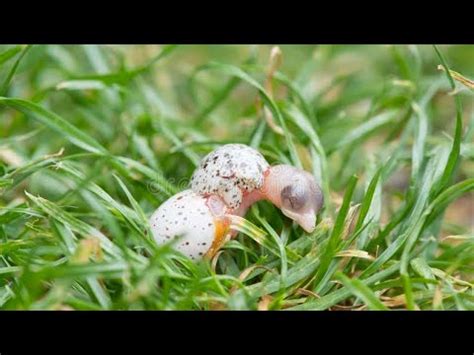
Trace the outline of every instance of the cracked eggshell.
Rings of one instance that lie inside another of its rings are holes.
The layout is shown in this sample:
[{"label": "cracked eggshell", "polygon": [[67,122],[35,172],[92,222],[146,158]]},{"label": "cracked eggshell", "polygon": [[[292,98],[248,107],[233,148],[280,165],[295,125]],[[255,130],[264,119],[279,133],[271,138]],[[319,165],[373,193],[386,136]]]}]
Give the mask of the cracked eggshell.
[{"label": "cracked eggshell", "polygon": [[191,190],[186,190],[173,196],[166,201],[154,212],[150,218],[150,224],[152,233],[154,238],[159,245],[167,243],[177,238],[178,240],[174,247],[179,251],[193,260],[199,260],[206,254],[212,245],[216,232],[215,228],[214,217],[206,204],[206,199],[198,195]]},{"label": "cracked eggshell", "polygon": [[240,206],[244,192],[251,192],[262,187],[264,182],[264,173],[270,166],[262,155],[256,150],[248,146],[241,144],[227,144],[216,149],[203,158],[191,179],[190,187],[195,192],[202,195],[216,194],[222,198],[230,209],[235,210]]}]

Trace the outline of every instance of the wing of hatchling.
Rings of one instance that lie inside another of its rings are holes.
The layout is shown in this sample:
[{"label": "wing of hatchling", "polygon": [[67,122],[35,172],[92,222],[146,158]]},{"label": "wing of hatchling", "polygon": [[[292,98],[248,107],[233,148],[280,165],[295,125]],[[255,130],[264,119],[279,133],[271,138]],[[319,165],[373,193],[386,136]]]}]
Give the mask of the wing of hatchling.
[{"label": "wing of hatchling", "polygon": [[263,156],[256,150],[248,146],[241,144],[227,144],[216,149],[203,158],[193,175],[191,181],[191,189],[198,194],[217,194],[223,199],[229,208],[234,209],[238,208],[242,201],[243,192],[250,192],[263,186],[264,178],[264,173],[269,167],[269,165]]}]

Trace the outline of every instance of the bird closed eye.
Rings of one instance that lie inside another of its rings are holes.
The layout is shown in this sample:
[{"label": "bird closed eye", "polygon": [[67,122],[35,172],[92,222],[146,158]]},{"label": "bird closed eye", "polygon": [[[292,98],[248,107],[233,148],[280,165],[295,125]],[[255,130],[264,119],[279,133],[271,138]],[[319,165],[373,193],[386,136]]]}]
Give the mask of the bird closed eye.
[{"label": "bird closed eye", "polygon": [[281,198],[283,206],[287,208],[291,208],[292,210],[297,211],[301,209],[306,203],[307,198],[304,193],[303,189],[296,188],[292,185],[289,185],[282,189],[281,194]]}]

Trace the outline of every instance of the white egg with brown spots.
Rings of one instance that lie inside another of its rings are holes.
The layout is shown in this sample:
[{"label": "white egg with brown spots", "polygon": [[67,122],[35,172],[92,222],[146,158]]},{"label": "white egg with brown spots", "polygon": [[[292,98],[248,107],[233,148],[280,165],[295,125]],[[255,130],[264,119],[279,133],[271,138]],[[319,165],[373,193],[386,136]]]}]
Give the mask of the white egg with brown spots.
[{"label": "white egg with brown spots", "polygon": [[216,194],[222,198],[231,209],[236,209],[241,205],[244,195],[262,187],[264,182],[264,172],[268,170],[269,165],[263,156],[256,150],[248,146],[241,144],[227,144],[216,149],[203,158],[192,177],[190,186],[193,191],[199,194],[204,195]]},{"label": "white egg with brown spots", "polygon": [[225,206],[219,198],[213,197],[206,198],[195,193],[191,190],[186,190],[173,196],[163,203],[152,215],[149,220],[154,239],[160,245],[171,242],[175,242],[174,248],[193,260],[198,260],[205,256],[212,256],[223,243],[226,232]]}]

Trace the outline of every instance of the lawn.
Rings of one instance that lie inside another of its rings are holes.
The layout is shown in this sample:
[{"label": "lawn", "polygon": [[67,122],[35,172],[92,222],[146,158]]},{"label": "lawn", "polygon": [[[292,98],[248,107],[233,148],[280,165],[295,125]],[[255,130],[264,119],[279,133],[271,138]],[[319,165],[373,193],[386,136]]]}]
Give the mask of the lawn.
[{"label": "lawn", "polygon": [[[247,309],[258,310],[474,309],[474,46],[200,46],[114,46],[4,45],[0,47],[0,309],[104,310],[119,309],[176,310]],[[147,219],[164,200],[185,189],[201,157],[225,143],[243,143],[258,149],[270,164],[285,163],[306,169],[319,181],[326,200],[315,231],[309,235],[265,200],[253,205],[237,238],[227,243],[213,259],[195,263],[166,245],[158,246],[151,237]]]}]

